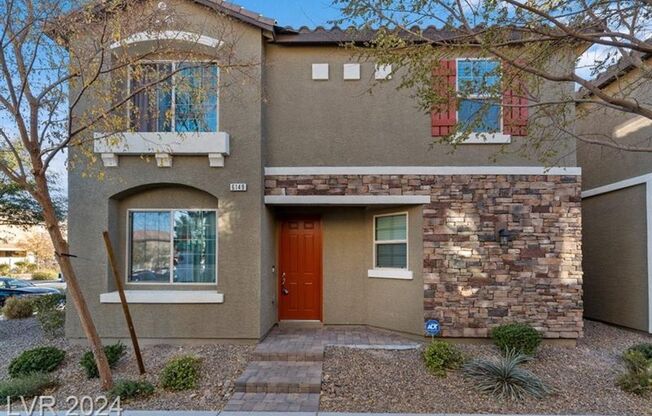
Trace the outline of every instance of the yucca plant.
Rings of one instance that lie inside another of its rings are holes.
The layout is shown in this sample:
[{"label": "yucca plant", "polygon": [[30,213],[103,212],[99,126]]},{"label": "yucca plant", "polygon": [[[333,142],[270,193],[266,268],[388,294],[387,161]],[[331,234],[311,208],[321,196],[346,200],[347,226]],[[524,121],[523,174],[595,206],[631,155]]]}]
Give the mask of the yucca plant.
[{"label": "yucca plant", "polygon": [[549,387],[529,371],[522,369],[520,365],[530,361],[532,357],[519,353],[514,350],[510,350],[496,362],[482,359],[476,359],[466,364],[463,368],[464,374],[475,382],[478,389],[482,392],[491,394],[499,398],[513,400],[521,400],[527,396],[542,398],[551,392]]}]

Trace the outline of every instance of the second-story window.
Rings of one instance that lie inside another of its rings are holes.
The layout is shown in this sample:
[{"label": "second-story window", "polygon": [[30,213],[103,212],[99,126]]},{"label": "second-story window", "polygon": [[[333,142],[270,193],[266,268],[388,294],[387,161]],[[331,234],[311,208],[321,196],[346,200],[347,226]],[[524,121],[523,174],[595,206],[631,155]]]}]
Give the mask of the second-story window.
[{"label": "second-story window", "polygon": [[131,100],[129,108],[129,117],[132,129],[139,132],[218,132],[218,68],[215,63],[203,62],[151,62],[132,66],[130,70],[130,90],[134,95]]},{"label": "second-story window", "polygon": [[496,98],[500,93],[496,90],[500,87],[499,62],[494,60],[480,59],[460,59],[457,63],[457,89],[460,96],[458,111],[458,120],[461,129],[476,133],[496,133],[501,131],[501,110],[500,101]]}]

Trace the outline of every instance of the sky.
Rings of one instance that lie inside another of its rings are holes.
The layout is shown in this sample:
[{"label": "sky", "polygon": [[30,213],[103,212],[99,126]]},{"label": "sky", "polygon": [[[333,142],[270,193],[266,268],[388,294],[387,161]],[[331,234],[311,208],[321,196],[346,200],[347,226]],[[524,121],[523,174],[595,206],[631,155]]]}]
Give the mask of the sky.
[{"label": "sky", "polygon": [[329,21],[339,18],[340,14],[338,9],[332,6],[330,0],[230,0],[233,2],[251,11],[260,13],[267,17],[276,19],[280,26],[292,26],[296,28],[303,26],[315,27],[316,26],[330,26]]}]

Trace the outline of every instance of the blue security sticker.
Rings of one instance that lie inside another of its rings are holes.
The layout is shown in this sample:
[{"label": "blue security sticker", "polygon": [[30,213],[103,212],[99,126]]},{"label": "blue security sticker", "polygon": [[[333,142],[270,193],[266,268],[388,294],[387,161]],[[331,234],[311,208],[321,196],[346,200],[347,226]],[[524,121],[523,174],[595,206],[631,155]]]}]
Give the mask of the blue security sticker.
[{"label": "blue security sticker", "polygon": [[424,327],[425,333],[430,336],[435,336],[440,334],[441,330],[440,324],[438,320],[432,319],[427,321],[426,320]]}]

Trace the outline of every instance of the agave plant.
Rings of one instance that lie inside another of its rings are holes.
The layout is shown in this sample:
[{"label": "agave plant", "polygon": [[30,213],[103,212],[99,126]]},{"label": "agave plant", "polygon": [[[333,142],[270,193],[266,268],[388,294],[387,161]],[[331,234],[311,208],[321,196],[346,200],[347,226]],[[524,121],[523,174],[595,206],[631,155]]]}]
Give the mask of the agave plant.
[{"label": "agave plant", "polygon": [[474,380],[478,389],[484,393],[488,393],[500,398],[512,400],[520,400],[527,396],[541,398],[550,393],[550,388],[532,373],[521,368],[520,365],[530,361],[531,357],[517,352],[514,350],[510,350],[496,362],[482,359],[476,359],[466,364],[463,368],[465,375]]}]

